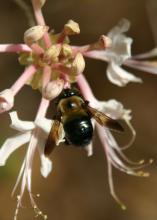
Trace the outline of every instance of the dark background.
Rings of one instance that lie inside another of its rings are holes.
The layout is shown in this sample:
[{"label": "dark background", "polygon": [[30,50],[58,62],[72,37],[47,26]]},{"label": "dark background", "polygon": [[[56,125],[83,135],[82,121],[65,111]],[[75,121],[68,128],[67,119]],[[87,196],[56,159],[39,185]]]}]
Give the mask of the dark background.
[{"label": "dark background", "polygon": [[[133,113],[132,123],[137,132],[137,138],[131,149],[127,150],[126,153],[133,160],[155,158],[154,164],[146,169],[151,173],[150,178],[141,178],[129,176],[114,170],[114,178],[117,193],[128,207],[126,211],[122,211],[114,201],[110,195],[107,179],[107,169],[105,155],[96,134],[94,138],[94,154],[91,158],[87,158],[85,152],[69,146],[57,147],[53,154],[52,157],[54,167],[53,171],[46,180],[42,178],[39,172],[39,159],[37,154],[33,170],[33,194],[40,193],[41,197],[37,199],[40,207],[47,213],[50,220],[116,220],[157,220],[157,144],[157,124],[156,120],[157,106],[156,98],[157,96],[157,76],[142,72],[128,69],[143,79],[144,84],[135,84],[131,83],[127,86],[123,88],[116,87],[109,82],[106,77],[106,63],[99,61],[87,60],[85,74],[95,94],[99,99],[104,100],[114,98],[122,102],[127,109],[132,109]],[[155,37],[156,30],[152,28],[157,24],[157,20],[153,16],[153,11],[154,7],[149,7],[156,1],[132,0],[56,0],[47,0],[47,3],[43,9],[47,25],[59,32],[68,19],[73,19],[80,24],[81,31],[80,35],[72,38],[72,43],[81,45],[95,41],[101,34],[105,34],[122,18],[126,18],[130,20],[132,25],[128,35],[134,39],[132,50],[133,54],[140,53],[151,49],[155,46],[156,36]],[[11,199],[10,195],[26,151],[26,145],[12,155],[9,159],[5,167],[0,168],[0,220],[8,220],[13,219],[14,210],[16,205],[16,198]],[[26,18],[24,14],[12,0],[0,1],[0,43],[18,43],[23,42],[23,33],[28,27]],[[16,97],[14,110],[17,110],[20,118],[26,120],[33,120],[40,100],[40,93],[31,90],[31,88],[26,86]],[[23,69],[18,63],[16,54],[0,54],[0,90],[7,88],[18,78]],[[7,113],[0,116],[0,143],[3,143],[6,138],[14,133],[9,127],[9,118]],[[29,204],[29,201],[25,201],[25,208],[20,211],[19,219],[28,220],[34,219],[34,214]]]}]

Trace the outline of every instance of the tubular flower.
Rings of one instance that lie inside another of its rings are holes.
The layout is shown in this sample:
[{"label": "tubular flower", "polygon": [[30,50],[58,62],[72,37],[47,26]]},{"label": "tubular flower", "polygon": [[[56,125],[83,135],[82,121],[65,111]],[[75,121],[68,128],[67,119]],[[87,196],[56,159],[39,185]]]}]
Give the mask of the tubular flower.
[{"label": "tubular flower", "polygon": [[[21,204],[21,199],[24,193],[26,187],[28,190],[32,205],[37,215],[42,215],[45,219],[47,218],[38,208],[36,204],[32,195],[31,184],[32,162],[36,148],[38,148],[39,153],[41,161],[41,172],[42,176],[46,178],[48,176],[52,169],[52,162],[45,155],[43,145],[44,147],[46,141],[52,125],[53,125],[53,121],[51,120],[46,119],[45,117],[37,119],[33,122],[20,120],[17,115],[17,112],[11,112],[10,115],[11,120],[11,124],[10,127],[19,132],[14,136],[9,138],[5,141],[0,150],[0,166],[4,166],[5,165],[8,158],[14,151],[25,144],[29,143],[27,151],[16,183],[13,191],[13,195],[22,177],[22,182],[21,191],[19,197],[16,211],[15,215],[15,219],[16,219],[18,212],[19,207]],[[60,142],[64,142],[64,133],[63,133],[61,134],[60,135]]]},{"label": "tubular flower", "polygon": [[[149,173],[141,171],[140,169],[153,162],[152,158],[146,164],[144,160],[140,160],[139,162],[134,162],[127,158],[123,152],[123,150],[128,149],[126,148],[130,147],[134,140],[136,135],[136,133],[130,122],[131,118],[131,110],[126,110],[121,103],[115,100],[109,100],[108,102],[102,101],[97,100],[94,96],[87,82],[81,74],[78,78],[78,85],[83,94],[85,99],[89,99],[90,101],[90,105],[98,109],[102,112],[109,116],[113,119],[120,120],[124,121],[131,131],[132,132],[132,136],[130,140],[126,146],[120,147],[113,136],[110,130],[106,129],[96,122],[93,123],[98,133],[98,134],[106,155],[108,167],[108,178],[110,190],[110,192],[113,197],[120,205],[122,209],[126,209],[126,207],[120,200],[117,196],[115,192],[113,183],[112,174],[112,166],[121,171],[126,173],[130,175],[145,177],[149,176]],[[89,150],[88,148],[89,156],[92,151],[92,145],[89,145]],[[86,87],[86,91],[82,89]]]},{"label": "tubular flower", "polygon": [[[107,70],[107,74],[110,81],[119,86],[123,86],[130,82],[141,82],[141,80],[121,68],[122,64],[155,73],[155,68],[151,64],[140,60],[156,55],[156,50],[142,55],[131,57],[131,47],[132,39],[125,36],[124,33],[129,29],[129,23],[125,20],[111,30],[107,36],[102,36],[92,44],[80,46],[74,46],[70,45],[70,36],[75,35],[80,33],[79,24],[70,19],[64,26],[60,33],[54,33],[45,23],[42,12],[42,8],[47,0],[32,0],[32,4],[36,20],[36,24],[24,32],[24,40],[25,44],[6,44],[0,45],[0,52],[14,52],[19,54],[18,60],[20,64],[24,66],[24,71],[11,87],[5,90],[0,93],[0,113],[10,110],[14,105],[14,99],[18,92],[26,85],[31,86],[33,90],[38,90],[41,94],[41,101],[34,121],[23,121],[18,118],[16,111],[10,113],[11,123],[10,127],[19,132],[14,136],[9,138],[5,141],[0,150],[0,166],[4,166],[8,158],[13,152],[24,144],[28,144],[27,151],[13,191],[13,194],[21,180],[21,190],[18,199],[14,220],[16,220],[25,189],[27,189],[29,194],[32,206],[37,216],[41,215],[44,219],[48,218],[39,209],[32,195],[32,167],[35,151],[38,149],[41,161],[41,173],[44,177],[48,176],[52,169],[52,163],[46,153],[47,139],[51,138],[55,139],[54,136],[49,135],[50,131],[55,130],[54,127],[58,125],[58,132],[54,131],[56,136],[55,145],[59,145],[60,143],[68,140],[66,132],[60,122],[64,115],[59,115],[66,110],[61,106],[54,120],[47,119],[46,115],[50,102],[59,97],[65,89],[70,89],[76,84],[82,94],[77,98],[77,102],[72,105],[68,103],[69,108],[82,107],[85,112],[85,107],[93,108],[98,111],[113,119],[124,121],[130,129],[132,133],[132,137],[128,144],[120,148],[110,131],[106,129],[91,116],[91,112],[85,113],[90,121],[91,130],[96,129],[106,155],[108,167],[109,184],[111,193],[124,210],[125,207],[116,195],[114,191],[112,176],[112,166],[128,174],[139,176],[149,176],[142,171],[135,171],[145,166],[144,160],[136,163],[132,162],[124,155],[123,150],[130,146],[133,142],[136,134],[130,122],[131,118],[130,114],[131,110],[126,110],[121,103],[115,100],[104,101],[100,101],[95,98],[89,85],[83,74],[85,67],[85,58],[90,57],[96,59],[101,59],[109,62]],[[91,156],[93,152],[92,142],[88,140],[88,144],[84,147],[87,151],[87,155]],[[55,120],[60,116],[60,121]],[[150,159],[149,163],[153,162]],[[123,128],[118,124],[121,129]]]},{"label": "tubular flower", "polygon": [[144,59],[152,58],[157,56],[157,53],[156,48],[146,53],[133,56],[131,54],[131,47],[133,40],[132,38],[126,36],[125,33],[129,30],[130,26],[130,22],[126,19],[122,19],[118,24],[118,25],[112,28],[107,35],[111,41],[112,42],[111,46],[107,48],[104,50],[98,50],[86,51],[84,52],[84,56],[95,59],[97,59],[108,62],[107,70],[106,71],[108,79],[114,84],[121,87],[125,86],[127,83],[132,82],[136,82],[141,83],[142,79],[133,75],[133,74],[125,70],[122,66],[123,65],[130,67],[147,72],[154,74],[157,74],[156,62],[150,61],[145,61]]},{"label": "tubular flower", "polygon": [[128,20],[124,19],[120,21],[118,25],[113,28],[108,34],[108,37],[110,37],[112,41],[112,44],[110,48],[105,51],[106,57],[109,61],[109,64],[107,70],[107,74],[108,78],[112,83],[117,85],[120,86],[124,86],[129,82],[142,82],[142,80],[140,78],[136,77],[132,74],[121,68],[121,66],[125,60],[126,60],[131,57],[131,49],[132,39],[128,37],[125,36],[124,33],[129,30],[130,24]]}]

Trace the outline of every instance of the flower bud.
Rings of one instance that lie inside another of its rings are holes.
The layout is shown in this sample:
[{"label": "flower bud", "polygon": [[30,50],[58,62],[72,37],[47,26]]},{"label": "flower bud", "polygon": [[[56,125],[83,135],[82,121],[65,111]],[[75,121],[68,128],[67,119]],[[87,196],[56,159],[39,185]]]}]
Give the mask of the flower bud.
[{"label": "flower bud", "polygon": [[45,57],[44,57],[47,61],[47,59],[52,61],[56,61],[60,53],[61,49],[61,45],[59,45],[55,44],[57,45],[52,45],[45,53]]},{"label": "flower bud", "polygon": [[69,20],[67,24],[64,25],[64,31],[65,35],[73,35],[81,33],[80,32],[79,24],[73,21],[74,20]]},{"label": "flower bud", "polygon": [[63,44],[62,47],[62,48],[61,52],[63,56],[68,57],[72,55],[72,50],[71,46],[67,44]]},{"label": "flower bud", "polygon": [[102,49],[110,47],[112,43],[112,40],[108,37],[104,35],[101,35],[98,41],[100,49],[102,48]]},{"label": "flower bud", "polygon": [[11,89],[7,89],[3,91],[0,93],[0,113],[2,113],[9,110],[13,107],[14,103],[14,97],[13,93]]},{"label": "flower bud", "polygon": [[24,36],[24,42],[29,45],[30,45],[36,42],[42,38],[46,31],[47,32],[49,28],[48,26],[36,25],[38,26],[34,26],[25,31]]},{"label": "flower bud", "polygon": [[104,35],[101,35],[98,41],[90,45],[89,50],[99,50],[107,48],[111,46],[112,42],[112,40],[108,37]]},{"label": "flower bud", "polygon": [[64,81],[61,79],[57,79],[59,80],[55,80],[48,83],[44,88],[42,92],[44,98],[49,99],[47,100],[51,100],[55,98],[60,94],[63,89],[64,85]]},{"label": "flower bud", "polygon": [[83,72],[85,68],[85,61],[83,55],[81,53],[77,53],[77,54],[72,64],[72,72],[76,75]]}]

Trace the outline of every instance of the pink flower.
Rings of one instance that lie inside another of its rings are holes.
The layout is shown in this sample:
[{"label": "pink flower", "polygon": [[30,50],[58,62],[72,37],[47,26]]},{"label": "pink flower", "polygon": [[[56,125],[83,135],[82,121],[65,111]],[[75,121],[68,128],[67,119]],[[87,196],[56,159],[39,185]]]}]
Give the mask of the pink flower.
[{"label": "pink flower", "polygon": [[131,54],[131,47],[133,40],[132,38],[126,36],[125,33],[129,30],[130,26],[130,22],[126,19],[122,19],[117,25],[110,30],[107,36],[112,40],[112,43],[110,47],[105,49],[106,50],[99,50],[85,51],[84,56],[95,59],[97,59],[108,62],[108,66],[106,71],[108,79],[114,84],[121,87],[125,86],[127,83],[132,82],[136,82],[141,83],[142,79],[133,75],[133,74],[127,71],[123,68],[122,69],[122,65],[124,65],[150,73],[157,74],[157,71],[156,64],[151,61],[142,61],[142,59],[147,59],[153,57],[157,55],[156,49],[154,49],[147,53],[133,56]]}]

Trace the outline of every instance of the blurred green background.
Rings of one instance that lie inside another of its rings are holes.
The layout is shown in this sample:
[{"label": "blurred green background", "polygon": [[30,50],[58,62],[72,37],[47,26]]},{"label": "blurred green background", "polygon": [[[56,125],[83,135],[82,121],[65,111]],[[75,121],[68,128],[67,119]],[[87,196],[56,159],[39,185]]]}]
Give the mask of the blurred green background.
[{"label": "blurred green background", "polygon": [[[40,193],[41,197],[37,201],[42,210],[46,212],[50,220],[127,220],[157,220],[157,214],[157,123],[156,119],[157,115],[157,76],[142,72],[128,69],[143,79],[144,84],[130,84],[122,89],[110,84],[106,77],[106,63],[99,61],[87,60],[85,74],[95,94],[99,99],[104,100],[114,98],[122,102],[127,109],[132,109],[133,113],[132,123],[137,132],[137,138],[131,149],[127,150],[126,153],[129,157],[135,160],[146,158],[155,158],[155,163],[146,169],[151,173],[150,178],[141,178],[129,176],[114,170],[114,180],[117,193],[128,208],[123,212],[110,196],[107,178],[107,172],[106,159],[100,143],[96,134],[94,137],[94,155],[90,158],[87,157],[85,152],[70,146],[63,146],[56,148],[51,157],[53,161],[53,171],[47,179],[42,178],[40,174],[39,159],[37,153],[34,164],[33,173],[33,190],[34,194]],[[73,19],[80,24],[81,31],[80,35],[72,38],[72,43],[81,45],[95,41],[101,34],[105,34],[122,18],[126,18],[130,20],[132,25],[128,35],[132,37],[134,41],[132,50],[133,54],[140,53],[152,49],[157,41],[156,35],[157,23],[154,12],[156,0],[145,1],[143,0],[82,0],[47,0],[47,3],[43,9],[47,25],[59,32],[68,19]],[[16,205],[16,198],[11,199],[10,195],[26,151],[26,146],[25,146],[12,155],[9,159],[6,166],[0,168],[0,220],[8,220],[12,219]],[[26,18],[24,14],[12,0],[0,1],[0,43],[19,43],[23,41],[23,33],[28,27]],[[14,110],[17,110],[20,118],[26,120],[33,120],[40,100],[40,94],[31,90],[27,85],[16,97]],[[23,69],[18,63],[16,54],[0,54],[0,90],[7,88],[17,79]],[[15,133],[9,127],[9,118],[7,113],[0,115],[0,144],[7,138]],[[34,214],[26,197],[25,208],[20,211],[19,219],[26,220],[34,220]]]}]

